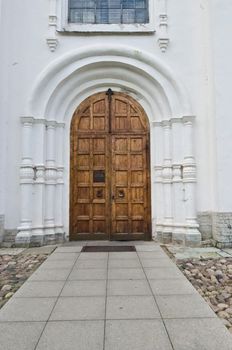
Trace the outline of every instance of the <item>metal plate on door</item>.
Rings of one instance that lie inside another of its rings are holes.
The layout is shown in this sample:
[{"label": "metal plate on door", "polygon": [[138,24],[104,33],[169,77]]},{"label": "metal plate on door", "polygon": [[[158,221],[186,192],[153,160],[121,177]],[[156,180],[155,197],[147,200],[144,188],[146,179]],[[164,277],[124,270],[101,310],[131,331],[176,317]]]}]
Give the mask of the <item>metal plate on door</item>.
[{"label": "metal plate on door", "polygon": [[97,183],[101,182],[105,182],[105,171],[103,170],[94,170],[93,173],[93,182]]}]

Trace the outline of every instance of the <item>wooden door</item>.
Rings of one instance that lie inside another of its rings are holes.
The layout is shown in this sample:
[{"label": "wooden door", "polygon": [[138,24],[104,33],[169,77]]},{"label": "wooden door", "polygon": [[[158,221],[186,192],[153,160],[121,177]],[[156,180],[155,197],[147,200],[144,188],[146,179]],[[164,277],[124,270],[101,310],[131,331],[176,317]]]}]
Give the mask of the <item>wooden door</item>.
[{"label": "wooden door", "polygon": [[122,93],[101,93],[90,97],[81,104],[74,114],[71,127],[71,162],[70,195],[70,240],[97,239],[129,240],[138,239],[150,239],[150,176],[149,153],[149,128],[147,118],[141,106],[131,98]]}]

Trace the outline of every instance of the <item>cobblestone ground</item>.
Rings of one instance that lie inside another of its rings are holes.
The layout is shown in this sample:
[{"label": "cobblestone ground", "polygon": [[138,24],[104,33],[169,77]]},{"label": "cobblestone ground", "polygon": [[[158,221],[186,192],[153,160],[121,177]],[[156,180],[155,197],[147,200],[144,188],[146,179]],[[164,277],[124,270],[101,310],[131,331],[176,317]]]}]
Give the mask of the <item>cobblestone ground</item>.
[{"label": "cobblestone ground", "polygon": [[184,274],[193,285],[207,302],[229,330],[232,334],[232,258],[223,258],[219,259],[199,259],[177,260],[177,264]]},{"label": "cobblestone ground", "polygon": [[47,258],[48,254],[28,254],[24,252],[17,255],[4,254],[0,255],[0,308],[6,303],[19,288],[42,263]]}]

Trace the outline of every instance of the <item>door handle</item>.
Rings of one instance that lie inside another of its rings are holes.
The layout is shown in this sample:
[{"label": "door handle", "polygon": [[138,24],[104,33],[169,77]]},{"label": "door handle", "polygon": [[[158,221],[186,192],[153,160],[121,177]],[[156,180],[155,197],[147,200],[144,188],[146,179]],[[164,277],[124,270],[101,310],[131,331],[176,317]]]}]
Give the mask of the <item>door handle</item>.
[{"label": "door handle", "polygon": [[125,196],[124,190],[119,190],[118,193],[118,197],[120,198],[124,198]]},{"label": "door handle", "polygon": [[96,195],[97,197],[98,198],[103,198],[103,190],[101,189],[99,191],[98,189]]}]

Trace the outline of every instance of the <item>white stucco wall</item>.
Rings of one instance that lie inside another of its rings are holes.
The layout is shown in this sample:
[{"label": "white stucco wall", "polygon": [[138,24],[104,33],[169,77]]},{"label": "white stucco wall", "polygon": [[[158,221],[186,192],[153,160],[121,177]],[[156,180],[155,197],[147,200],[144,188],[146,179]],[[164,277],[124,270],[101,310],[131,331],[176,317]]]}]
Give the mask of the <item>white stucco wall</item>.
[{"label": "white stucco wall", "polygon": [[232,142],[231,137],[232,129],[231,106],[231,87],[232,67],[231,63],[232,53],[232,43],[229,37],[230,37],[232,23],[231,22],[232,4],[230,0],[218,1],[220,0],[213,0],[211,3],[211,37],[213,57],[214,87],[215,86],[214,98],[215,108],[215,130],[216,142],[215,157],[217,165],[217,211],[228,212],[232,212],[232,190],[231,181],[232,159]]},{"label": "white stucco wall", "polygon": [[[10,230],[18,227],[20,219],[20,209],[19,168],[21,160],[21,134],[20,115],[27,115],[27,102],[40,73],[50,64],[58,58],[75,50],[83,50],[86,46],[123,45],[133,47],[153,55],[166,67],[170,67],[184,85],[191,104],[192,114],[196,116],[195,135],[195,144],[197,167],[197,211],[232,211],[230,191],[230,173],[227,167],[232,168],[231,152],[232,144],[230,140],[231,131],[230,104],[230,62],[232,45],[229,39],[229,34],[231,27],[230,14],[232,5],[229,0],[212,1],[206,0],[183,0],[173,1],[167,0],[168,16],[168,35],[170,42],[166,53],[161,52],[158,42],[160,35],[159,22],[160,6],[163,0],[154,0],[155,4],[156,33],[142,34],[81,34],[75,33],[71,34],[61,33],[57,35],[59,42],[56,51],[51,53],[45,41],[49,35],[48,30],[49,0],[33,1],[33,7],[31,0],[2,0],[1,30],[0,35],[2,53],[0,57],[1,63],[0,69],[1,75],[1,98],[3,102],[0,106],[1,120],[1,166],[0,170],[1,184],[4,184],[5,194],[1,194],[0,211],[5,211],[5,227]],[[154,115],[154,120],[160,121],[160,115]],[[37,119],[44,116],[36,114]],[[68,130],[64,131],[68,138]]]}]

